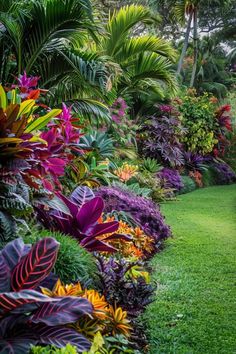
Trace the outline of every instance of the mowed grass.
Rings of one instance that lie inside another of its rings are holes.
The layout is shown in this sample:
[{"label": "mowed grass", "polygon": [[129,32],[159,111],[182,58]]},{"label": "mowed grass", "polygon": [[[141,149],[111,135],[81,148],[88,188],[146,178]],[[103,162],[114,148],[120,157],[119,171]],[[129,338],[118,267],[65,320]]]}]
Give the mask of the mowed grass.
[{"label": "mowed grass", "polygon": [[205,188],[179,197],[178,201],[165,203],[161,207],[163,213],[166,217],[167,222],[172,228],[174,237],[166,242],[164,250],[155,256],[151,263],[153,270],[153,281],[158,284],[155,302],[150,305],[143,318],[146,324],[150,342],[150,354],[184,354],[231,354],[236,353],[236,185]]}]

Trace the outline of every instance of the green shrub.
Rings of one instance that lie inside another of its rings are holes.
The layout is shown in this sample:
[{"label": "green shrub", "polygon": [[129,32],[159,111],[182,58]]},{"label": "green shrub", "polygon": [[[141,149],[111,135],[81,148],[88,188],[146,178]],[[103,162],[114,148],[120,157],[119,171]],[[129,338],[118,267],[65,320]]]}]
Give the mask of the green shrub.
[{"label": "green shrub", "polygon": [[181,176],[182,182],[184,186],[180,191],[179,194],[185,194],[190,192],[196,189],[197,187],[196,183],[193,180],[193,179],[188,176]]},{"label": "green shrub", "polygon": [[59,276],[63,283],[69,283],[74,282],[79,280],[84,284],[88,284],[92,282],[96,268],[96,267],[93,255],[88,252],[78,244],[76,240],[70,237],[57,232],[50,231],[46,230],[40,230],[33,228],[30,233],[23,236],[25,243],[33,243],[42,238],[47,236],[53,237],[60,243],[60,247],[57,260],[55,267],[55,273]]},{"label": "green shrub", "polygon": [[216,184],[216,173],[212,167],[211,169],[210,165],[208,168],[202,171],[202,177],[203,185],[206,187],[211,186]]},{"label": "green shrub", "polygon": [[42,347],[40,346],[33,346],[30,353],[33,354],[77,354],[77,352],[76,348],[69,344],[67,344],[66,347],[62,348],[58,348],[51,346]]},{"label": "green shrub", "polygon": [[183,118],[182,122],[184,127],[187,129],[182,139],[182,143],[183,142],[187,151],[204,155],[210,153],[217,142],[215,135],[215,131],[218,127],[217,122],[215,116],[215,111],[217,107],[215,103],[210,100],[210,95],[206,93],[201,96],[197,96],[193,93],[182,97],[183,101],[179,108]]}]

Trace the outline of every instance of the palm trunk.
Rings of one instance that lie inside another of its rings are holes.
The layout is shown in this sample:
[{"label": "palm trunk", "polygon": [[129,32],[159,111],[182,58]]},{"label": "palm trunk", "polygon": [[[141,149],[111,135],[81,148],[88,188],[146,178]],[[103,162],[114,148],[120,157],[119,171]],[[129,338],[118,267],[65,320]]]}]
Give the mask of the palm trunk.
[{"label": "palm trunk", "polygon": [[195,8],[194,11],[194,33],[193,37],[194,51],[194,60],[192,72],[190,84],[190,87],[193,87],[194,85],[195,78],[197,69],[198,50],[198,20],[197,16],[198,16],[197,12],[197,8]]},{"label": "palm trunk", "polygon": [[186,53],[188,45],[189,39],[191,28],[192,19],[193,15],[193,14],[192,10],[189,15],[188,24],[187,22],[187,27],[185,35],[184,43],[181,54],[179,61],[177,70],[177,74],[179,75],[181,71],[183,63]]}]

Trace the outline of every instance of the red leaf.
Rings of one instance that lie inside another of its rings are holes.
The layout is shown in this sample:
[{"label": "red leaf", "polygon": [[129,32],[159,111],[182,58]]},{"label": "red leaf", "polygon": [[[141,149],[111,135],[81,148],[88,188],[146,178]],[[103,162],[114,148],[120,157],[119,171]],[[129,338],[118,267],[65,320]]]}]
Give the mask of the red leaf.
[{"label": "red leaf", "polygon": [[14,291],[19,291],[23,289],[32,289],[38,286],[42,280],[46,278],[51,271],[55,263],[59,246],[59,243],[52,238],[44,238],[35,244],[30,251],[16,266],[13,270],[11,281],[11,286]]}]

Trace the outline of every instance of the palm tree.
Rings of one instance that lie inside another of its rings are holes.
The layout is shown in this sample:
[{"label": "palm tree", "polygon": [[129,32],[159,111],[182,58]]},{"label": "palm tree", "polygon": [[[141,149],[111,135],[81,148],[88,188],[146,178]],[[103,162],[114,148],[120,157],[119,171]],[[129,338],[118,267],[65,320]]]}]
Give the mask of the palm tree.
[{"label": "palm tree", "polygon": [[120,74],[116,83],[117,90],[119,95],[124,95],[132,97],[133,102],[140,98],[140,95],[148,95],[152,92],[156,92],[163,95],[166,90],[174,92],[176,88],[176,82],[174,72],[172,72],[171,67],[176,58],[176,52],[168,42],[154,35],[149,34],[147,31],[143,35],[139,35],[138,27],[141,23],[147,25],[152,23],[158,19],[153,17],[149,9],[140,5],[130,5],[122,8],[111,15],[105,28],[106,36],[102,39],[100,48],[101,54],[109,58],[109,60],[117,65]]},{"label": "palm tree", "polygon": [[30,0],[24,1],[5,0],[0,2],[0,72],[2,84],[11,84],[15,77],[25,70],[30,75],[37,75],[41,77],[40,85],[49,90],[50,104],[59,104],[63,101],[75,101],[74,108],[79,110],[85,117],[94,114],[101,118],[108,118],[108,111],[105,105],[93,98],[104,97],[108,75],[108,71],[102,59],[95,53],[86,48],[86,41],[96,40],[97,29],[93,20],[90,0]]}]

